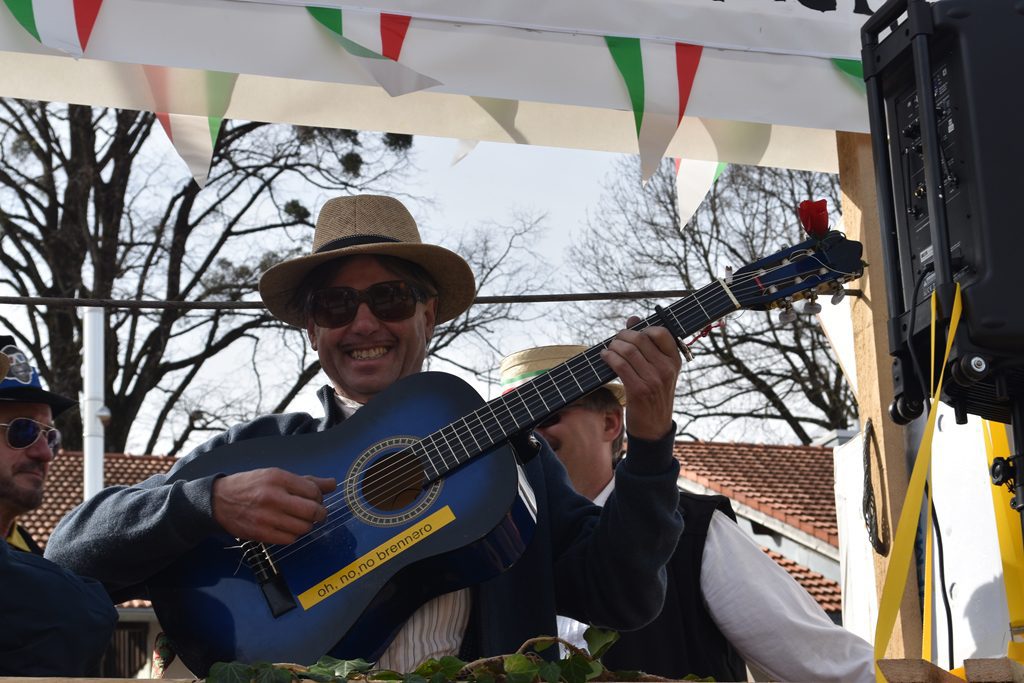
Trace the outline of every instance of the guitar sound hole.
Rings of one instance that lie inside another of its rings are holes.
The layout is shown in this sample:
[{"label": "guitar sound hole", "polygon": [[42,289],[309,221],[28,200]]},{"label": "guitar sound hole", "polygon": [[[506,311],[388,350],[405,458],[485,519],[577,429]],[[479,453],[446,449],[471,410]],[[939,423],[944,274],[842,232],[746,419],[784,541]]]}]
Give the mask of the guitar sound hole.
[{"label": "guitar sound hole", "polygon": [[425,478],[417,460],[394,453],[382,457],[373,462],[366,470],[362,482],[362,494],[367,503],[374,508],[383,511],[395,511],[412,505],[422,492],[425,483]]}]

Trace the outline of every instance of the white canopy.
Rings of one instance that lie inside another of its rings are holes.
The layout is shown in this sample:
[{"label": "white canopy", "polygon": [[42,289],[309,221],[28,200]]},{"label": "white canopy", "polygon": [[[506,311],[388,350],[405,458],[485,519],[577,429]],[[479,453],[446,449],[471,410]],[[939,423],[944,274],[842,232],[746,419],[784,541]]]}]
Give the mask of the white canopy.
[{"label": "white canopy", "polygon": [[[238,0],[104,0],[91,28],[76,25],[85,53],[77,59],[47,44],[74,49],[46,37],[44,20],[87,0],[33,0],[39,41],[10,12],[0,9],[0,95],[207,116],[637,153],[636,90],[629,90],[605,37],[637,38],[644,49],[681,43],[703,46],[682,122],[666,149],[669,156],[836,172],[835,130],[867,132],[864,87],[838,67],[837,59],[855,60],[859,52],[859,27],[867,17],[842,4],[828,12],[807,7],[828,5],[827,0],[566,0],[560,1],[368,0],[358,5],[320,1],[319,6],[343,10],[346,37],[373,51],[358,32],[379,24],[380,12],[410,17],[396,64],[440,84],[392,98],[370,67],[298,2]],[[659,79],[645,60],[646,96],[659,95]]]}]

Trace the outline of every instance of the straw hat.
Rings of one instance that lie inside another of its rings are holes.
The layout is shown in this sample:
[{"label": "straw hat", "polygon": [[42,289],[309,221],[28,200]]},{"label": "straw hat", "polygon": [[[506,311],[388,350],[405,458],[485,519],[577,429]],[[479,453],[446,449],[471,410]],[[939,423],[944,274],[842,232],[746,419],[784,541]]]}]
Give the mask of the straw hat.
[{"label": "straw hat", "polygon": [[262,300],[270,312],[280,320],[298,327],[305,326],[305,312],[294,304],[294,293],[307,275],[319,265],[343,257],[362,254],[394,256],[419,265],[431,276],[438,288],[437,324],[456,317],[468,308],[475,296],[475,278],[467,262],[452,251],[439,246],[422,243],[416,222],[404,205],[395,198],[375,195],[357,195],[330,199],[321,209],[317,221],[310,255],[290,259],[277,264],[266,271],[260,279],[259,288]]},{"label": "straw hat", "polygon": [[[500,383],[503,394],[538,376],[588,349],[586,345],[552,345],[530,348],[517,352],[505,357],[500,364]],[[626,406],[625,388],[617,379],[602,385],[613,393],[621,405]]]},{"label": "straw hat", "polygon": [[37,370],[31,366],[28,356],[15,346],[13,337],[5,335],[0,337],[0,403],[40,403],[50,406],[54,417],[75,405],[76,401],[48,391],[44,390]]}]

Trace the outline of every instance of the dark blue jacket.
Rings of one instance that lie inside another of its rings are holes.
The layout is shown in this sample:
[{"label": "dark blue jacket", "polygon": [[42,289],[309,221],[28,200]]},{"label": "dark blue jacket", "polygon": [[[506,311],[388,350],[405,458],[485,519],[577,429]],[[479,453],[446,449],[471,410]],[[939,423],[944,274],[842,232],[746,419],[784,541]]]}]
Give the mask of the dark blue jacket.
[{"label": "dark blue jacket", "polygon": [[0,539],[0,613],[2,620],[0,631],[0,676],[74,676],[95,675],[96,667],[110,640],[118,616],[107,593],[97,581],[79,577],[38,555],[11,548]]},{"label": "dark blue jacket", "polygon": [[[657,616],[665,594],[665,566],[682,531],[682,520],[677,510],[677,464],[672,455],[673,432],[654,443],[630,437],[631,456],[617,474],[617,504],[600,509],[572,490],[564,469],[546,443],[524,467],[538,502],[538,525],[532,542],[514,568],[475,589],[471,618],[462,653],[466,658],[514,652],[529,637],[556,634],[555,613],[562,613],[589,623],[617,629],[639,628]],[[218,529],[212,515],[211,494],[214,476],[166,485],[167,475],[157,475],[133,487],[108,487],[66,516],[53,533],[46,556],[82,574],[100,579],[117,600],[145,596],[144,581]],[[195,458],[223,444],[265,436],[307,433],[327,429],[344,419],[328,385],[318,392],[327,417],[318,420],[304,413],[265,416],[235,427],[193,450],[182,462]]]}]

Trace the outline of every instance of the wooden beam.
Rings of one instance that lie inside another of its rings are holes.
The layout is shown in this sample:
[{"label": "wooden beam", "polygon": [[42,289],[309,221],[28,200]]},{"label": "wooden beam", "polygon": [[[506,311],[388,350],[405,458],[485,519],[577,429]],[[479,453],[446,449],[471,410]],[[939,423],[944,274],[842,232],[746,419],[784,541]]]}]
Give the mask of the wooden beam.
[{"label": "wooden beam", "polygon": [[[856,359],[858,413],[862,426],[871,420],[874,432],[872,447],[872,482],[882,537],[892,539],[905,496],[908,480],[903,430],[889,419],[888,408],[893,399],[892,360],[888,352],[886,289],[870,135],[836,132],[840,176],[843,222],[847,236],[864,244],[864,258],[869,265],[858,285],[864,295],[852,302],[851,311]],[[921,646],[921,615],[917,590],[916,570],[912,564],[892,638],[885,655],[891,659],[919,655]],[[877,600],[881,595],[890,558],[875,553]]]},{"label": "wooden beam", "polygon": [[[881,659],[878,664],[888,683],[963,683],[961,679],[933,664],[921,659]],[[967,681],[974,681],[969,677]]]}]

